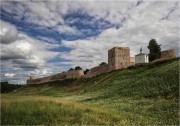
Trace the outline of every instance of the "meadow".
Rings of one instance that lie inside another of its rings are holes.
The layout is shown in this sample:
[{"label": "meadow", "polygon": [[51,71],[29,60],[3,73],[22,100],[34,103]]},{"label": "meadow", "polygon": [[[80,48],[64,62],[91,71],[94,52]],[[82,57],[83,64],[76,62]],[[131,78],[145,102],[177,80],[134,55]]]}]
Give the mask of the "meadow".
[{"label": "meadow", "polygon": [[97,76],[89,79],[82,78],[78,79],[72,79],[52,82],[41,85],[26,85],[10,93],[5,94],[1,94],[1,125],[179,125],[179,104],[178,106],[179,99],[179,57],[167,60],[162,60],[140,66],[130,67],[128,69],[118,70],[103,74]]}]

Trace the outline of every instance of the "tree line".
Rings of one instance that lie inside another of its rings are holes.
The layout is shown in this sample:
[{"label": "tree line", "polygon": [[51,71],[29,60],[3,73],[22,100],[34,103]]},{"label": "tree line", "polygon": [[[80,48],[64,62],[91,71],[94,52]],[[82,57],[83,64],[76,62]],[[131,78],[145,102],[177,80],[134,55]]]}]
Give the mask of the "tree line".
[{"label": "tree line", "polygon": [[12,91],[23,86],[23,85],[14,84],[10,84],[7,82],[0,82],[1,92],[2,93],[7,93]]}]

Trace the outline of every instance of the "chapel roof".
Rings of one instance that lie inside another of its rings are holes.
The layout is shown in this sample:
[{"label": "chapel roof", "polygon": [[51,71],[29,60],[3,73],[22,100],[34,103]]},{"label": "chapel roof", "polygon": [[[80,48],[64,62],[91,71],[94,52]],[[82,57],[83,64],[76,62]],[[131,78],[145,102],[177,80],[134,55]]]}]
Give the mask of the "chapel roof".
[{"label": "chapel roof", "polygon": [[141,53],[134,56],[144,55],[148,55],[149,54]]}]

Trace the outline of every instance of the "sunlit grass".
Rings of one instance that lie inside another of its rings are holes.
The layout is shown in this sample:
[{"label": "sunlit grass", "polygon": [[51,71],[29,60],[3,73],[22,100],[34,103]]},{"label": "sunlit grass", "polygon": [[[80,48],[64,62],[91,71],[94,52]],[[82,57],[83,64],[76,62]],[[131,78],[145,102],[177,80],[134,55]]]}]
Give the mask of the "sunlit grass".
[{"label": "sunlit grass", "polygon": [[108,111],[103,110],[93,107],[87,106],[83,104],[65,100],[63,99],[47,97],[38,97],[24,96],[20,97],[18,96],[14,97],[8,96],[3,96],[2,101],[1,108],[1,112],[4,116],[0,119],[2,119],[2,124],[11,125],[25,125],[29,124],[38,125],[44,124],[42,125],[73,124],[114,124],[113,120],[117,118],[115,115],[111,115]]},{"label": "sunlit grass", "polygon": [[88,79],[81,78],[81,79],[52,82],[44,85],[29,85],[16,90],[16,91],[5,95],[1,95],[1,124],[4,125],[179,125],[178,109],[179,85],[179,59],[174,59],[171,61],[167,61],[163,64],[152,64],[141,67],[114,71],[107,73]]},{"label": "sunlit grass", "polygon": [[117,125],[130,124],[128,125],[137,124],[141,125],[150,124],[156,125],[159,124],[167,124],[171,125],[174,124],[178,124],[178,103],[177,99],[168,100],[164,99],[142,99],[122,98],[124,97],[111,99],[101,100],[96,101],[96,100],[85,101],[81,102],[77,102],[59,98],[48,97],[38,96],[2,96],[1,113],[3,115],[1,118],[2,124],[11,125],[33,125],[46,125],[69,124],[69,125],[76,124],[82,125],[88,124],[88,125],[92,124],[96,125],[105,124],[109,125],[112,124]]}]

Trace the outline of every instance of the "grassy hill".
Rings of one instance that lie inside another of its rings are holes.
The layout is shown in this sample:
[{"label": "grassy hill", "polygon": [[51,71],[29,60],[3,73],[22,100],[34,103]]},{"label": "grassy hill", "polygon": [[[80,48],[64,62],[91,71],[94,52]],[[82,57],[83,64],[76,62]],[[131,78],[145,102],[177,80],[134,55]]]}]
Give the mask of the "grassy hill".
[{"label": "grassy hill", "polygon": [[144,65],[129,67],[128,69],[118,70],[103,74],[97,76],[89,79],[83,78],[52,82],[40,85],[27,85],[11,93],[1,96],[2,101],[1,106],[1,115],[2,113],[1,122],[2,124],[17,125],[30,125],[34,124],[41,125],[75,125],[73,124],[82,125],[143,125],[147,124],[152,125],[178,125],[178,115],[179,77],[179,58],[173,58],[171,59],[163,59]]}]

